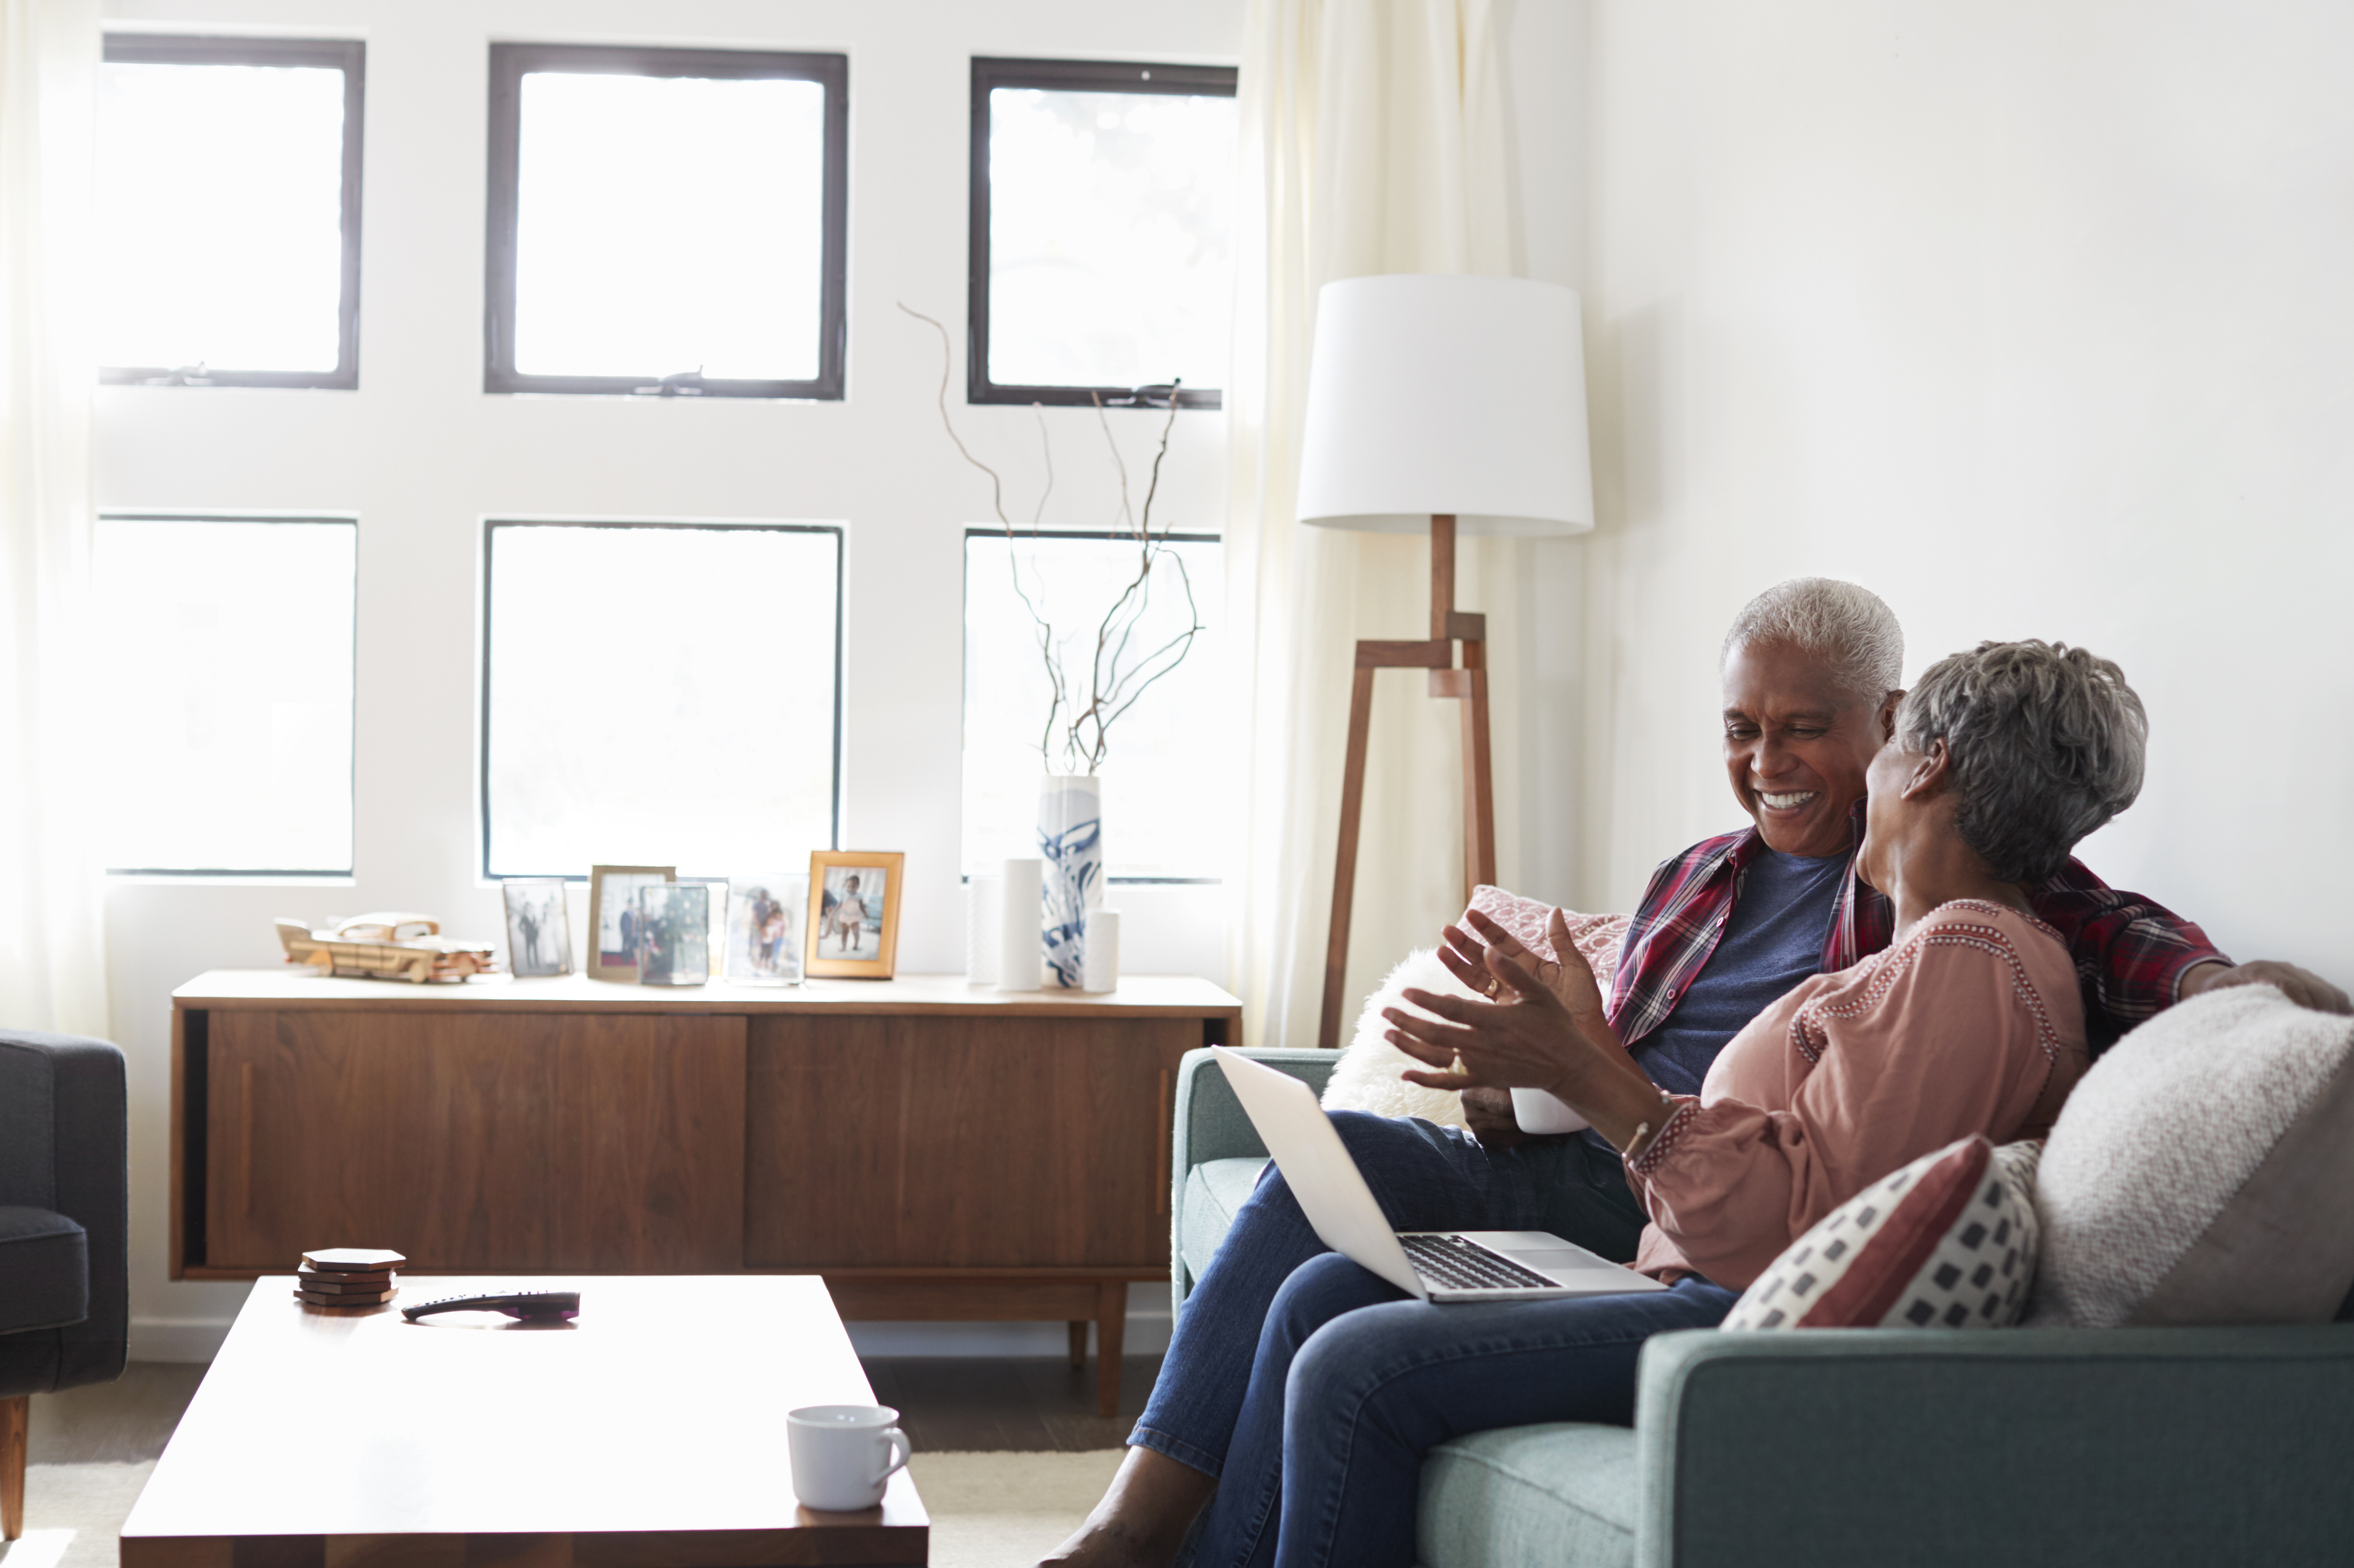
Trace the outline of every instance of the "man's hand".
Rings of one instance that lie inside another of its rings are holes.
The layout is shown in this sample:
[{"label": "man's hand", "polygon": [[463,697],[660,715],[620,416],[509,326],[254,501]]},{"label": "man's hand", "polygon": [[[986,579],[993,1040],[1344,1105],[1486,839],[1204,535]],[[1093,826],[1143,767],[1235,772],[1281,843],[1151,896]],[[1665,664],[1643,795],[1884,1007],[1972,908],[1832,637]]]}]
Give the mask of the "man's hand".
[{"label": "man's hand", "polygon": [[2354,1005],[2347,992],[2314,973],[2291,964],[2263,959],[2232,967],[2213,960],[2200,964],[2184,973],[2179,985],[2178,1001],[2185,1001],[2209,991],[2232,986],[2266,984],[2277,987],[2291,1002],[2312,1010],[2342,1014],[2354,1013]]}]

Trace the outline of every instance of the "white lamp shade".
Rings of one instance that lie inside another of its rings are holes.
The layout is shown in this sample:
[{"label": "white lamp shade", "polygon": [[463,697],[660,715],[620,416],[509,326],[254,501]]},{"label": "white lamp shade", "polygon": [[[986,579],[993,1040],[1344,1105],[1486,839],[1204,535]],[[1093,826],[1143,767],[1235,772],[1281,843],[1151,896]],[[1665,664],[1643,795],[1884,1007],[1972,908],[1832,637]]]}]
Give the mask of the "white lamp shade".
[{"label": "white lamp shade", "polygon": [[1412,274],[1366,277],[1328,282],[1320,291],[1311,358],[1297,510],[1303,523],[1378,532],[1426,533],[1432,514],[1454,514],[1461,533],[1530,535],[1578,534],[1593,527],[1593,514],[1578,295],[1567,287],[1531,281],[1468,275]]}]

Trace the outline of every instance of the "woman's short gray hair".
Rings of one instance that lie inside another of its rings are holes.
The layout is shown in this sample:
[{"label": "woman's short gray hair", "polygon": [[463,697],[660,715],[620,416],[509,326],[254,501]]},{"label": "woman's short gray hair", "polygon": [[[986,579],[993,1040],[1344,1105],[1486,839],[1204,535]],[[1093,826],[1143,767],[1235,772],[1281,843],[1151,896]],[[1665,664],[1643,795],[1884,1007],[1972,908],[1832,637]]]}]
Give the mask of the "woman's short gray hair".
[{"label": "woman's short gray hair", "polygon": [[1903,684],[1903,637],[1896,616],[1876,594],[1854,583],[1811,576],[1783,581],[1752,599],[1737,615],[1722,645],[1721,662],[1740,646],[1780,642],[1832,663],[1841,690],[1855,698],[1875,704]]},{"label": "woman's short gray hair", "polygon": [[2147,722],[2143,705],[2115,663],[2077,647],[2031,641],[1988,642],[1939,661],[1923,674],[1898,707],[1896,738],[1909,751],[1923,753],[1938,738],[1946,740],[1956,799],[1956,831],[1999,880],[2036,886],[2060,873],[2075,843],[2132,804],[2143,782]]}]

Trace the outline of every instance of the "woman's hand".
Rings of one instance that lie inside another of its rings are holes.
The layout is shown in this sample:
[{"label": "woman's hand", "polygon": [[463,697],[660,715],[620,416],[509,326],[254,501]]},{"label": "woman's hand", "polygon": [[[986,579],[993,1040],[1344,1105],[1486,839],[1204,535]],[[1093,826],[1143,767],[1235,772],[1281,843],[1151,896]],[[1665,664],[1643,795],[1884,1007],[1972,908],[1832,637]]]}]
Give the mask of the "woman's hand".
[{"label": "woman's hand", "polygon": [[[1437,1018],[1385,1008],[1389,1043],[1436,1071],[1406,1071],[1405,1080],[1439,1089],[1530,1087],[1555,1093],[1614,1142],[1624,1145],[1644,1120],[1657,1120],[1659,1091],[1628,1058],[1610,1028],[1592,971],[1569,941],[1565,921],[1556,910],[1550,933],[1564,959],[1551,986],[1499,948],[1510,934],[1475,912],[1469,917],[1487,940],[1480,965],[1475,968],[1459,949],[1447,954],[1449,968],[1466,983],[1494,997],[1486,1002],[1409,989],[1403,999]],[[1479,948],[1464,934],[1450,927],[1449,945]]]}]

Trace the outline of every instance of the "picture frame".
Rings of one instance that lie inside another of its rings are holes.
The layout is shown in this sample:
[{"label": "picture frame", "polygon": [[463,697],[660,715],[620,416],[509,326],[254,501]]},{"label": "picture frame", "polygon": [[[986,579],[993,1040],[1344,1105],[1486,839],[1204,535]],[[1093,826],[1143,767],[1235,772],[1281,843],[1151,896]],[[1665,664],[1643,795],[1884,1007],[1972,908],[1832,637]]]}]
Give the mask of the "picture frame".
[{"label": "picture frame", "polygon": [[729,880],[725,877],[693,876],[675,876],[673,882],[698,884],[709,888],[707,948],[709,961],[708,979],[722,979],[722,965],[726,948]]},{"label": "picture frame", "polygon": [[501,881],[509,970],[515,978],[546,978],[567,975],[573,970],[568,916],[567,884],[561,878],[511,878]]},{"label": "picture frame", "polygon": [[811,854],[803,970],[811,978],[891,979],[895,971],[896,935],[903,885],[904,852],[817,851]]},{"label": "picture frame", "polygon": [[675,867],[601,864],[591,867],[588,944],[582,972],[595,980],[635,983],[639,977],[634,941],[637,915],[637,892],[643,886],[675,880]]},{"label": "picture frame", "polygon": [[736,875],[727,882],[727,917],[723,977],[728,983],[753,986],[784,986],[799,984],[803,980],[804,941],[810,880],[806,872]]},{"label": "picture frame", "polygon": [[637,921],[632,936],[638,959],[637,980],[642,985],[695,986],[706,983],[710,977],[709,935],[711,886],[704,881],[691,880],[642,884],[637,890]]}]

